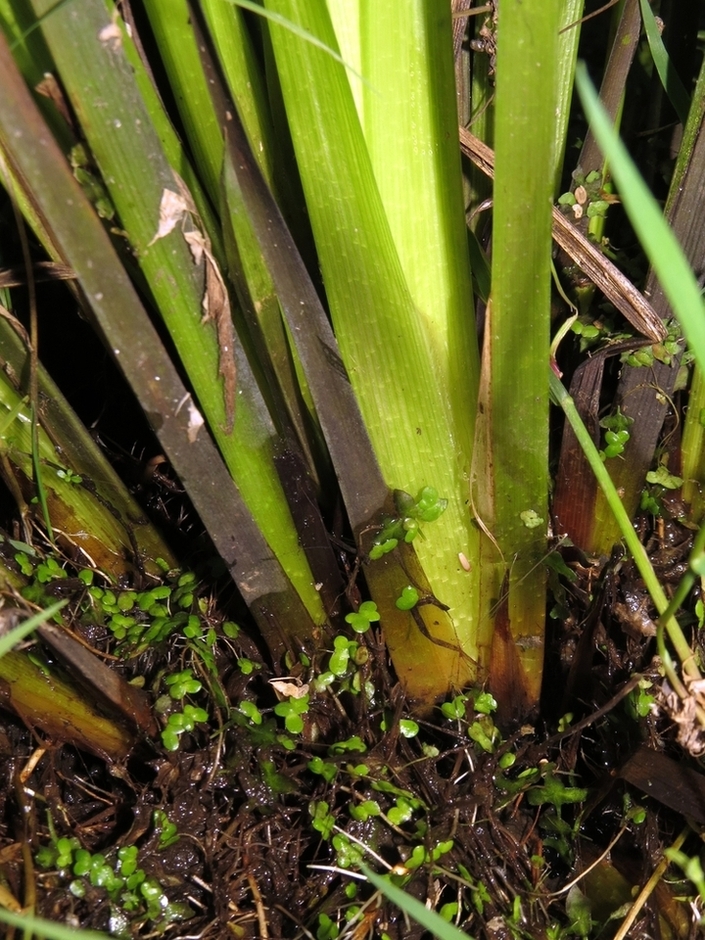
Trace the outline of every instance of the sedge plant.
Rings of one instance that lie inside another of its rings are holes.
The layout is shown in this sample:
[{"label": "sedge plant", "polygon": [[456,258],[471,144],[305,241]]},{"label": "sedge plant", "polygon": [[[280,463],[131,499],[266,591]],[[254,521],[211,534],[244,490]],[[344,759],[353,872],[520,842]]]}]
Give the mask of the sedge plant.
[{"label": "sedge plant", "polygon": [[[340,355],[363,424],[354,449],[341,447],[326,408],[331,386],[319,383],[273,254],[254,218],[257,203],[239,171],[198,52],[187,3],[147,2],[146,9],[180,110],[190,150],[183,151],[117,17],[94,9],[77,27],[70,2],[51,12],[38,0],[17,21],[5,11],[5,30],[18,42],[22,22],[37,16],[43,40],[41,61],[58,69],[133,256],[126,268],[168,328],[191,382],[176,402],[189,445],[212,436],[244,507],[296,602],[298,620],[277,618],[277,629],[309,643],[333,612],[322,605],[313,554],[299,537],[290,472],[292,453],[324,505],[331,466],[320,458],[322,435],[348,509],[357,548],[371,558],[365,572],[398,675],[411,697],[428,703],[453,688],[489,677],[499,699],[516,697],[509,711],[531,710],[540,689],[545,607],[544,559],[548,520],[548,384],[543,366],[549,337],[550,207],[564,135],[571,70],[559,67],[574,54],[576,28],[559,34],[565,12],[559,3],[506,9],[497,40],[496,100],[491,133],[496,152],[491,294],[485,317],[483,355],[477,345],[455,121],[450,15],[421,0],[403,14],[392,4],[343,5],[270,0],[257,21],[259,60],[237,5],[203,10],[216,49],[239,50],[238,67],[255,80],[236,88],[234,68],[224,70],[259,166],[294,226],[291,191],[302,191],[335,336],[329,349]],[[91,288],[58,221],[42,231],[49,250],[70,260],[120,363],[123,324],[101,307],[104,292]],[[10,170],[27,181],[26,155],[13,150],[9,109],[3,138]],[[123,76],[104,102],[93,93],[105,67]],[[204,485],[181,463],[179,467],[196,504]],[[438,494],[432,514],[408,512],[429,491]],[[22,205],[42,204],[38,174],[33,192],[19,186]],[[410,608],[396,603],[408,588],[419,597]],[[297,161],[287,185],[281,154]],[[158,415],[145,394],[141,396],[160,434]],[[28,79],[33,58],[17,54]],[[122,133],[129,125],[143,128],[138,136]],[[367,486],[353,473],[364,466]]]},{"label": "sedge plant", "polygon": [[[336,474],[372,596],[347,624],[380,623],[399,676],[412,699],[425,703],[488,676],[504,717],[518,717],[536,705],[541,680],[548,511],[548,388],[570,415],[570,404],[548,373],[551,209],[569,94],[577,29],[560,34],[567,10],[555,0],[506,4],[497,43],[496,103],[487,130],[496,151],[491,283],[482,350],[477,341],[456,124],[450,13],[429,2],[341,4],[319,0],[268,0],[248,27],[238,6],[204,3],[202,27],[208,32],[254,155],[252,161],[213,97],[187,3],[144,2],[177,104],[188,147],[182,149],[115,7],[96,3],[79,17],[71,0],[57,6],[27,0],[18,19],[2,4],[3,29],[15,42],[16,68],[8,54],[1,57],[6,100],[0,103],[0,148],[28,220],[52,257],[71,263],[87,305],[131,383],[278,661],[319,640],[332,616],[314,572],[320,563],[297,529],[297,509],[313,495],[326,507],[332,472]],[[703,359],[702,300],[687,266],[659,226],[663,221],[616,149],[608,152],[625,204],[675,306],[698,362]],[[42,117],[23,84],[37,76],[31,41],[45,68],[57,68],[116,216],[107,232],[96,203],[80,190],[57,113]],[[301,697],[276,706],[287,729],[298,733],[308,702]],[[698,678],[676,626],[666,626],[689,679]],[[180,358],[178,372],[146,311],[162,321]],[[329,671],[337,676],[354,643],[341,636]],[[308,488],[296,500],[286,468],[296,464]],[[590,97],[585,100],[602,145],[612,147]],[[99,100],[94,95],[106,69],[121,79]],[[323,381],[316,345],[340,381]],[[297,192],[304,195],[309,231],[296,208]],[[609,491],[601,458],[591,452],[596,471]],[[649,583],[661,613],[667,608],[657,584]],[[179,674],[172,683],[188,692],[190,679]],[[22,33],[38,22],[34,41]],[[307,272],[301,258],[321,265]],[[635,533],[622,513],[622,531]],[[178,728],[165,745],[178,744]]]},{"label": "sedge plant", "polygon": [[[248,27],[237,5],[203,4],[204,20],[261,171],[272,187],[305,259],[317,258],[340,357],[364,424],[353,449],[340,447],[341,421],[324,418],[331,389],[318,381],[288,308],[294,305],[254,219],[252,196],[238,171],[216,102],[210,100],[187,3],[144,4],[185,129],[187,149],[181,149],[116,10],[96,4],[77,20],[71,1],[57,8],[38,0],[3,18],[27,80],[31,80],[34,48],[46,69],[57,68],[130,251],[126,269],[170,332],[191,384],[178,398],[188,440],[212,438],[253,522],[303,609],[297,622],[277,616],[277,630],[309,643],[333,611],[321,605],[327,563],[299,538],[290,472],[293,453],[324,506],[330,503],[331,466],[321,445],[322,435],[347,506],[357,548],[368,555],[388,521],[411,519],[398,500],[418,503],[426,486],[438,493],[434,520],[407,528],[385,556],[366,565],[367,579],[398,675],[410,696],[425,703],[492,673],[516,714],[535,705],[541,680],[547,515],[548,390],[544,366],[549,330],[550,203],[564,136],[577,29],[558,30],[579,16],[579,4],[541,3],[506,10],[499,36],[494,139],[497,155],[492,303],[487,317],[483,378],[476,334],[457,133],[450,10],[422,0],[403,10],[393,3],[267,2]],[[96,286],[88,290],[83,269],[57,219],[46,248],[72,263],[120,365],[130,374],[114,314],[97,313],[106,295]],[[18,178],[27,181],[26,155],[14,150],[8,121],[2,145]],[[196,504],[204,482],[173,460]],[[19,204],[42,203],[42,187],[36,175],[31,199],[25,184]],[[418,592],[419,603],[406,611],[395,604],[407,587]],[[303,192],[310,231],[295,209]],[[32,21],[40,23],[34,39],[23,34]],[[502,623],[501,643],[493,640],[496,616]],[[106,68],[121,79],[104,85]],[[284,651],[269,630],[276,657]],[[142,401],[152,415],[164,409]],[[163,367],[149,369],[163,382]],[[507,430],[521,426],[520,441]],[[261,623],[273,623],[262,607]]]}]

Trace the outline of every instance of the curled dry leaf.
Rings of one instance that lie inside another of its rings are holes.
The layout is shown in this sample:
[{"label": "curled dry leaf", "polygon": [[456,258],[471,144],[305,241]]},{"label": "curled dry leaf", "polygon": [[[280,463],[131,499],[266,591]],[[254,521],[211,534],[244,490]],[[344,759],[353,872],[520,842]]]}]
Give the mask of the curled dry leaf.
[{"label": "curled dry leaf", "polygon": [[187,433],[188,439],[191,444],[195,443],[197,439],[199,431],[205,422],[200,412],[195,406],[189,393],[182,400],[177,407],[175,413],[177,416],[184,404],[187,404],[188,414],[188,422]]},{"label": "curled dry leaf", "polygon": [[[235,358],[235,337],[228,292],[218,265],[212,253],[210,241],[202,228],[195,205],[184,181],[174,174],[179,192],[164,189],[160,205],[158,229],[150,245],[172,232],[178,224],[182,226],[183,236],[189,247],[195,264],[205,263],[205,288],[202,302],[203,324],[212,321],[215,325],[219,349],[219,372],[224,384],[223,392],[226,415],[225,432],[231,434],[234,425],[237,370]],[[188,217],[197,228],[185,231],[183,224]],[[192,425],[195,429],[193,439],[189,430],[189,439],[194,441],[200,426],[197,421]],[[189,412],[190,418],[194,412],[203,424],[203,419],[191,403]]]},{"label": "curled dry leaf", "polygon": [[201,414],[191,401],[189,404],[188,408],[189,414],[189,421],[187,433],[188,437],[190,443],[195,443],[200,429],[204,425],[204,420]]},{"label": "curled dry leaf", "polygon": [[226,409],[226,433],[231,433],[234,425],[234,414],[237,374],[234,353],[234,330],[228,292],[218,266],[210,250],[210,244],[206,236],[200,231],[184,232],[184,237],[188,244],[195,259],[203,257],[205,261],[206,282],[202,306],[204,312],[203,323],[213,321],[216,327],[219,349],[219,371],[224,383],[224,397]]},{"label": "curled dry leaf", "polygon": [[146,247],[151,247],[154,243],[172,232],[177,225],[181,224],[189,211],[189,205],[183,196],[168,189],[164,189],[160,203],[158,228],[155,235]]},{"label": "curled dry leaf", "polygon": [[673,720],[677,727],[677,740],[680,745],[695,757],[702,757],[705,753],[705,732],[700,721],[705,703],[705,680],[694,681],[686,681],[688,696],[682,700],[665,679],[659,691],[658,702],[661,709]]},{"label": "curled dry leaf", "polygon": [[269,683],[274,689],[278,697],[282,700],[286,698],[293,698],[298,699],[303,697],[309,692],[309,684],[302,684],[300,680],[290,677],[284,678],[278,678],[270,679]]}]

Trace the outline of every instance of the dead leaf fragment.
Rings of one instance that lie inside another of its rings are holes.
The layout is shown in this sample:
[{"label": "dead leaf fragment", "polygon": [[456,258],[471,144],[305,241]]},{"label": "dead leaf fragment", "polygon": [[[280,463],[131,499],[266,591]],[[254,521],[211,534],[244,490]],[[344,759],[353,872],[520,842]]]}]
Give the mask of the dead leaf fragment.
[{"label": "dead leaf fragment", "polygon": [[52,101],[55,106],[70,128],[75,131],[75,124],[68,103],[64,94],[55,77],[52,73],[46,72],[43,78],[35,87],[35,92]]},{"label": "dead leaf fragment", "polygon": [[120,47],[122,43],[122,35],[120,30],[115,21],[100,30],[98,37],[101,42],[109,45],[112,51],[117,51]]},{"label": "dead leaf fragment", "polygon": [[191,444],[195,443],[197,439],[199,431],[204,424],[204,420],[201,414],[191,401],[188,406],[189,418],[187,432],[188,439]]},{"label": "dead leaf fragment", "polygon": [[224,383],[224,397],[226,412],[226,421],[225,430],[228,434],[232,432],[234,424],[235,400],[237,377],[234,349],[235,337],[229,298],[226,286],[216,261],[212,254],[209,241],[201,231],[184,232],[184,237],[197,264],[203,258],[205,262],[205,288],[202,304],[203,314],[203,324],[211,321],[215,324],[219,348],[219,373]]},{"label": "dead leaf fragment", "polygon": [[149,242],[148,247],[169,234],[183,221],[189,211],[189,207],[183,195],[164,188],[160,204],[158,229],[153,239]]},{"label": "dead leaf fragment", "polygon": [[309,685],[301,682],[294,678],[286,677],[284,678],[275,678],[269,680],[269,684],[274,688],[275,692],[280,699],[289,698],[293,698],[298,699],[304,697],[309,692]]},{"label": "dead leaf fragment", "polygon": [[[175,172],[174,176],[179,192],[164,188],[160,204],[158,229],[149,246],[173,231],[177,225],[182,225],[183,236],[189,247],[195,264],[205,263],[205,287],[202,301],[203,323],[212,321],[215,325],[219,350],[219,372],[224,384],[223,393],[226,416],[225,433],[230,434],[234,427],[237,374],[235,355],[235,336],[228,292],[217,262],[212,254],[210,241],[204,231],[195,204],[185,183]],[[184,230],[183,224],[188,217],[196,227],[188,231]],[[200,426],[194,426],[194,442]]]}]

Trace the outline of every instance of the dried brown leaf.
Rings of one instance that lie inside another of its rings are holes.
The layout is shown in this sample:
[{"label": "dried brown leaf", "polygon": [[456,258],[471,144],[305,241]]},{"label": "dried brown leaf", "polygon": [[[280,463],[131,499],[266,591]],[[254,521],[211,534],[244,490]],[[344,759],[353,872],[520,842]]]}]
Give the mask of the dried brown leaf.
[{"label": "dried brown leaf", "polygon": [[164,189],[160,203],[158,228],[156,234],[149,243],[148,247],[169,234],[184,220],[189,212],[189,204],[182,195],[171,190]]},{"label": "dried brown leaf", "polygon": [[224,396],[226,411],[226,433],[231,433],[234,425],[235,400],[237,377],[234,349],[235,336],[228,292],[217,263],[210,249],[210,244],[206,236],[200,231],[184,232],[184,236],[195,259],[202,257],[205,261],[205,288],[202,304],[204,314],[202,322],[214,322],[216,329],[220,354],[219,359],[219,371],[224,383]]},{"label": "dried brown leaf", "polygon": [[[181,225],[184,238],[188,245],[196,265],[205,264],[205,287],[202,301],[203,323],[214,322],[219,348],[219,372],[224,384],[223,392],[226,415],[225,432],[230,434],[234,428],[237,373],[235,357],[235,337],[228,291],[216,260],[212,253],[210,241],[204,231],[193,200],[183,180],[174,173],[179,192],[164,189],[160,205],[160,218],[157,232],[149,245],[173,232],[177,225]],[[197,228],[185,230],[184,223],[188,217]],[[193,439],[194,442],[201,424],[195,422]],[[195,413],[200,417],[200,413],[191,405]]]}]

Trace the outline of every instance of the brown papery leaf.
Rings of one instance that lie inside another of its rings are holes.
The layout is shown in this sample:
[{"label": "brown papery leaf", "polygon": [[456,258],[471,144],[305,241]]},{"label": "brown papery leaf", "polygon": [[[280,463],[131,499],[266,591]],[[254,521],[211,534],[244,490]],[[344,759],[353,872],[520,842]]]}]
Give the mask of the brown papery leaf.
[{"label": "brown papery leaf", "polygon": [[168,189],[164,189],[160,203],[158,228],[155,235],[147,247],[151,246],[157,241],[171,233],[177,225],[183,221],[193,204],[190,199],[186,200],[183,195]]},{"label": "brown papery leaf", "polygon": [[160,205],[160,219],[158,229],[150,245],[172,232],[177,225],[182,224],[188,216],[197,228],[190,231],[183,231],[183,237],[189,246],[194,262],[198,265],[205,260],[205,288],[202,302],[203,324],[211,321],[215,324],[219,349],[219,373],[224,383],[224,402],[226,413],[225,432],[230,434],[234,427],[237,374],[234,343],[235,337],[228,292],[218,265],[212,253],[210,241],[203,230],[198,213],[190,193],[182,179],[174,173],[179,192],[164,189]]},{"label": "brown papery leaf", "polygon": [[201,231],[184,232],[184,236],[195,259],[202,257],[205,259],[205,289],[202,305],[204,313],[202,323],[213,321],[216,327],[219,349],[219,371],[224,383],[224,397],[226,412],[226,433],[231,433],[234,425],[235,401],[237,378],[236,364],[234,354],[234,330],[228,292],[218,266],[212,254],[209,241]]}]

